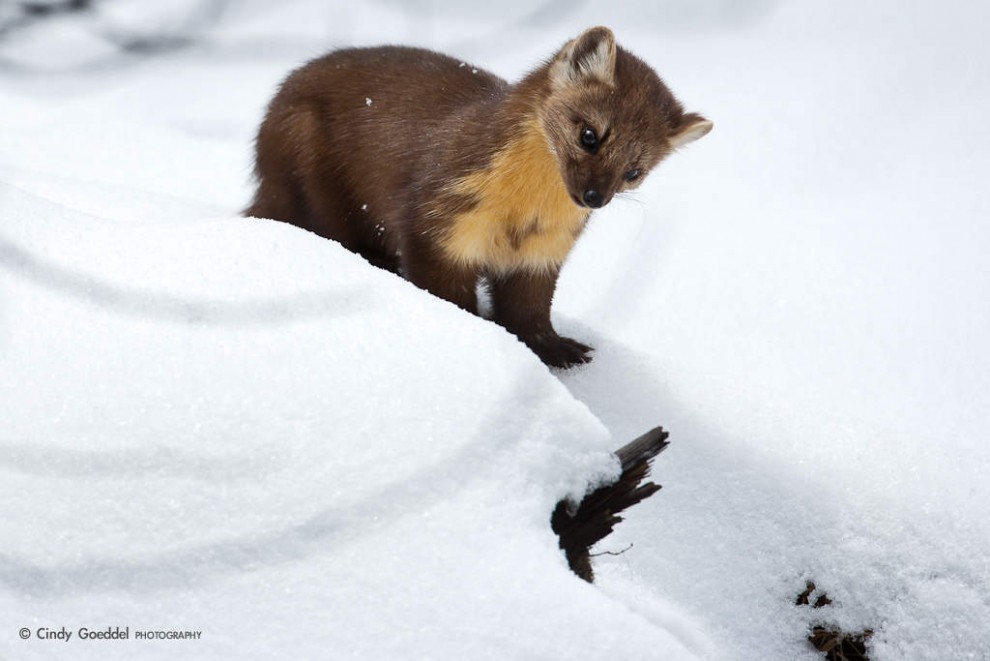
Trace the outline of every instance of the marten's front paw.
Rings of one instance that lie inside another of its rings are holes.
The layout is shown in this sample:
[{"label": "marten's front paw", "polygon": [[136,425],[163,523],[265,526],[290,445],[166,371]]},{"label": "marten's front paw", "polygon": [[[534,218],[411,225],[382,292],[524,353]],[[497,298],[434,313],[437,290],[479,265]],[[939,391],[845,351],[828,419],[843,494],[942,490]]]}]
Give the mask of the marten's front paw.
[{"label": "marten's front paw", "polygon": [[589,346],[567,337],[562,337],[555,333],[549,336],[541,335],[531,338],[526,342],[544,363],[551,367],[566,368],[576,365],[590,362],[592,358],[588,353],[594,350]]}]

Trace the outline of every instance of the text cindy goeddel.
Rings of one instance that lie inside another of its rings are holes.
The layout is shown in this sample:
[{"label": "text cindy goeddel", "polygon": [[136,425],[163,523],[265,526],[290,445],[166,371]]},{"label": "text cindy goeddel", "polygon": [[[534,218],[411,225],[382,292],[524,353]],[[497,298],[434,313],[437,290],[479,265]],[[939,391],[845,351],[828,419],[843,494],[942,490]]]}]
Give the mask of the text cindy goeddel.
[{"label": "text cindy goeddel", "polygon": [[77,628],[41,626],[23,627],[18,632],[20,639],[56,643],[60,642],[81,641],[86,642],[103,641],[192,640],[199,640],[203,633],[199,630],[118,626],[92,627],[83,626]]}]

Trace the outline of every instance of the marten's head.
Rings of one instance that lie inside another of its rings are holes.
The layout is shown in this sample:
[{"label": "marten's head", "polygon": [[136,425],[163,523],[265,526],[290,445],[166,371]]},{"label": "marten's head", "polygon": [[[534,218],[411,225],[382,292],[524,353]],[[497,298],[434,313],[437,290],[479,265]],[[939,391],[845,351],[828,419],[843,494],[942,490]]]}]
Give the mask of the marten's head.
[{"label": "marten's head", "polygon": [[546,73],[551,91],[538,111],[541,124],[558,163],[563,181],[573,201],[581,207],[598,208],[608,203],[616,193],[636,188],[650,170],[672,151],[707,134],[713,127],[712,122],[694,113],[687,113],[655,72],[640,59],[616,45],[613,33],[606,27],[594,27],[566,44],[549,63]]}]

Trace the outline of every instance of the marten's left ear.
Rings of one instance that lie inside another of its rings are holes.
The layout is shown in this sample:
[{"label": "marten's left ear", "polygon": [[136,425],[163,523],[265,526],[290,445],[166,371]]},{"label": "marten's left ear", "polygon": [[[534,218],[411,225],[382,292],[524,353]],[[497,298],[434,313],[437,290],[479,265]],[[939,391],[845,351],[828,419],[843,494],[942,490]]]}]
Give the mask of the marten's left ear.
[{"label": "marten's left ear", "polygon": [[697,114],[693,113],[684,115],[678,127],[669,138],[670,146],[674,149],[684,146],[702,137],[710,132],[714,126],[712,122]]},{"label": "marten's left ear", "polygon": [[551,66],[551,78],[555,87],[585,82],[591,77],[608,84],[613,84],[615,71],[616,45],[614,36],[610,28],[598,26],[587,30],[575,39],[567,43],[556,55]]}]

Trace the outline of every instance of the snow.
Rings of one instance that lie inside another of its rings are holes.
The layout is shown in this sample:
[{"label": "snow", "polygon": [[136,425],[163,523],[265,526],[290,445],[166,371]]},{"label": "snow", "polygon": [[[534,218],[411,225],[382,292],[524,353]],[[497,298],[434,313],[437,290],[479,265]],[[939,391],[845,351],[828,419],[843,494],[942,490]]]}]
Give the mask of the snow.
[{"label": "snow", "polygon": [[[0,606],[2,658],[592,658],[821,659],[805,640],[812,623],[873,630],[873,659],[989,658],[990,449],[983,440],[990,421],[990,233],[985,179],[990,170],[990,69],[982,33],[990,12],[975,5],[905,6],[900,3],[642,2],[611,6],[589,3],[555,15],[525,3],[333,6],[300,0],[275,4],[233,3],[189,48],[121,59],[102,34],[186,29],[197,3],[123,3],[94,17],[54,19],[0,40],[0,390],[4,423],[0,436]],[[598,213],[564,270],[554,307],[557,328],[596,347],[594,363],[568,372],[549,372],[512,336],[364,263],[335,244],[286,225],[237,217],[250,198],[251,140],[274,86],[295,65],[334,46],[403,42],[432,47],[513,79],[586,27],[605,22],[623,44],[655,65],[685,105],[715,121],[713,133],[679,152],[646,180],[634,201],[620,200]],[[625,553],[595,557],[597,584],[588,586],[569,573],[547,521],[555,502],[615,473],[609,452],[658,423],[671,431],[671,445],[654,466],[662,491],[634,509],[598,550]],[[22,641],[14,630],[64,627],[202,630],[200,640]],[[834,601],[822,610],[793,605],[809,579]]]}]

